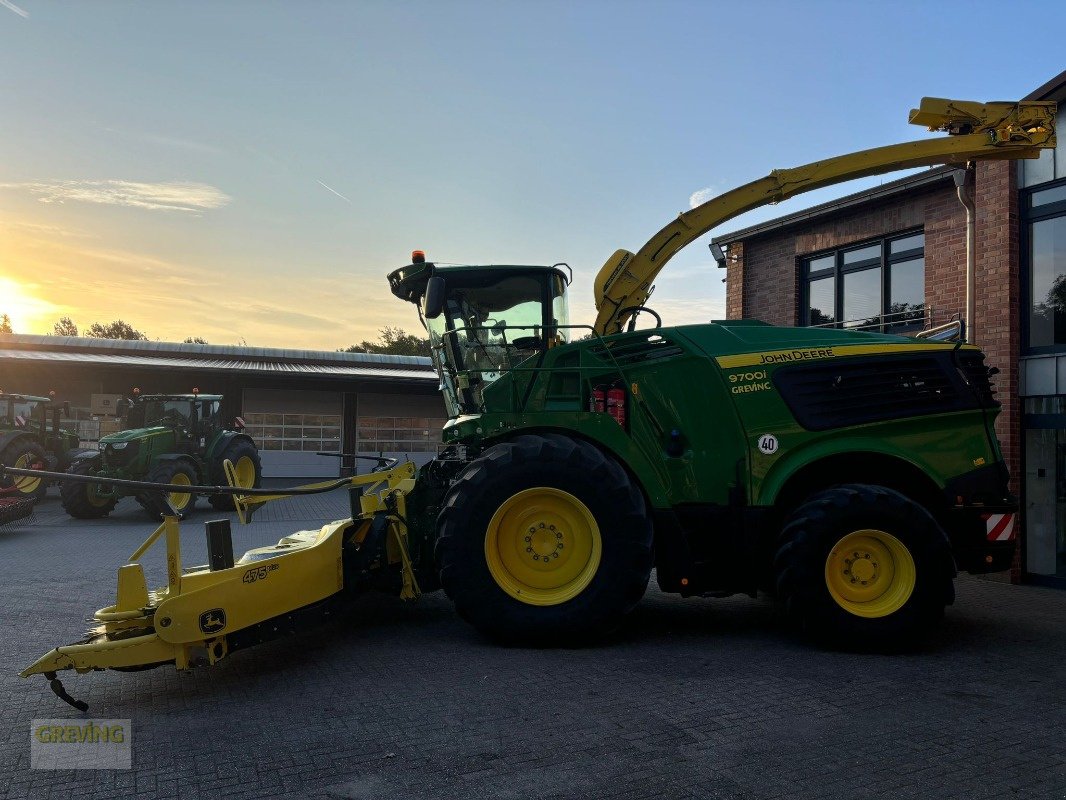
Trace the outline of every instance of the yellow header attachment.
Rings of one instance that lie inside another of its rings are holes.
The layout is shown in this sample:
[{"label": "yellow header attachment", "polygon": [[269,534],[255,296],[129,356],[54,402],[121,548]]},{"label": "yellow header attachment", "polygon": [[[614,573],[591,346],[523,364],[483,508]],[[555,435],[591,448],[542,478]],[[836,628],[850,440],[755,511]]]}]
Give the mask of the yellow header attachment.
[{"label": "yellow header attachment", "polygon": [[1041,149],[1054,148],[1056,103],[1040,101],[983,103],[923,97],[919,108],[911,111],[909,122],[948,133],[949,137],[923,140],[864,150],[791,169],[775,170],[768,176],[725,193],[683,213],[652,237],[636,254],[618,249],[598,272],[594,284],[597,317],[594,328],[599,335],[607,335],[621,330],[635,309],[647,301],[654,279],[676,252],[716,226],[746,211],[818,188],[862,177],[915,167],[968,162],[972,160],[1038,158]]}]

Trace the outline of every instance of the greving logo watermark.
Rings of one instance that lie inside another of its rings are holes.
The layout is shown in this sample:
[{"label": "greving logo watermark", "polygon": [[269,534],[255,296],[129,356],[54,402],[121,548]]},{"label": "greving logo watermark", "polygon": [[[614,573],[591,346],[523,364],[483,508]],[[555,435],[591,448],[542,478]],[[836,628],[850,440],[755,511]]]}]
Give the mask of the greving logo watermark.
[{"label": "greving logo watermark", "polygon": [[57,719],[33,719],[30,726],[30,769],[130,769],[132,765],[132,727],[130,719],[89,719],[81,720]]}]

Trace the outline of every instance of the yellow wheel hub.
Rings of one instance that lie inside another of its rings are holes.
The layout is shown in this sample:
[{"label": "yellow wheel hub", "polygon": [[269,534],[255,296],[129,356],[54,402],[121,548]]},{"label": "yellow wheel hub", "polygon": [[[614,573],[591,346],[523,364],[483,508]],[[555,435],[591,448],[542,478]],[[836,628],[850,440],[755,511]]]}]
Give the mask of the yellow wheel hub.
[{"label": "yellow wheel hub", "polygon": [[[19,492],[25,494],[32,494],[36,492],[40,486],[41,480],[37,478],[33,478],[26,476],[20,476],[14,479],[14,483]],[[21,469],[32,469],[35,462],[33,453],[25,453],[18,458],[12,466]]]},{"label": "yellow wheel hub", "polygon": [[237,486],[244,488],[253,488],[255,483],[256,474],[254,462],[251,457],[245,456],[239,459],[234,467]]},{"label": "yellow wheel hub", "polygon": [[867,529],[853,532],[840,539],[826,558],[825,579],[830,595],[841,608],[857,616],[871,618],[888,616],[901,608],[913,593],[917,578],[915,565],[911,553],[899,539],[883,531]]},{"label": "yellow wheel hub", "polygon": [[[168,494],[168,499],[172,507],[176,510],[181,511],[188,507],[194,497],[191,493],[172,492]],[[192,482],[187,475],[180,473],[175,473],[169,480],[170,484],[185,486],[191,486]]]},{"label": "yellow wheel hub", "polygon": [[599,528],[591,512],[578,498],[562,490],[546,487],[536,487],[516,493],[502,504],[490,520],[485,537],[485,556],[490,573],[500,588],[516,599],[531,605],[546,606],[564,603],[579,595],[589,584],[599,567],[602,555],[602,541]]}]

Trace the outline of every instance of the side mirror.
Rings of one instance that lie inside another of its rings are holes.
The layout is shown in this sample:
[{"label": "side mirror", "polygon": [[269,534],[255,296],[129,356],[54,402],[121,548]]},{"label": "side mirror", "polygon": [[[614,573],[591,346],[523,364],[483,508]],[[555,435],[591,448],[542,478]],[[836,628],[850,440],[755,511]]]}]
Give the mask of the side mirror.
[{"label": "side mirror", "polygon": [[71,408],[70,401],[64,401],[62,405],[62,410],[64,416],[69,418],[71,414]]},{"label": "side mirror", "polygon": [[440,276],[433,276],[428,280],[425,294],[423,300],[423,315],[428,319],[434,319],[440,316],[444,308],[446,296],[446,290],[445,279]]}]

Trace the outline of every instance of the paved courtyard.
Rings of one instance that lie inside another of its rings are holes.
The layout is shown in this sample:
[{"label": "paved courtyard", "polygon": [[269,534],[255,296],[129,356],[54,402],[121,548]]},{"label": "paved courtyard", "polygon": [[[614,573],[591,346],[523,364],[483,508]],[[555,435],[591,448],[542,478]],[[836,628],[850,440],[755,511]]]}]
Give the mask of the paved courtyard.
[{"label": "paved courtyard", "polygon": [[[82,718],[49,691],[44,679],[21,680],[16,673],[52,647],[79,639],[88,613],[113,601],[115,569],[151,530],[139,506],[126,499],[108,521],[74,524],[64,516],[53,488],[31,524],[0,528],[0,705],[3,715],[0,791],[9,798],[129,797],[512,798],[1005,798],[1066,798],[1066,592],[967,578],[958,581],[958,599],[935,641],[920,653],[888,657],[821,652],[787,636],[771,603],[746,598],[682,600],[650,590],[619,636],[595,648],[554,650],[505,649],[490,645],[457,618],[446,598],[436,593],[414,603],[369,596],[349,614],[301,635],[238,653],[217,666],[183,674],[166,667],[139,673],[64,674],[68,691],[89,703],[91,716],[132,719],[132,771],[49,771],[29,770],[29,720],[42,717]],[[254,526],[233,528],[235,552],[271,542],[287,531],[346,516],[344,496],[336,494],[277,503],[261,512]],[[220,516],[204,507],[185,527],[185,563],[205,562],[202,521]],[[162,559],[149,553],[149,583],[163,584]]]}]

